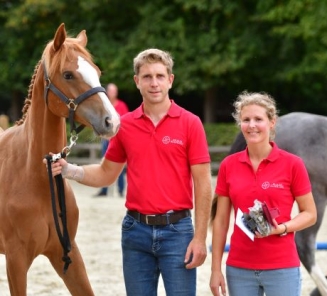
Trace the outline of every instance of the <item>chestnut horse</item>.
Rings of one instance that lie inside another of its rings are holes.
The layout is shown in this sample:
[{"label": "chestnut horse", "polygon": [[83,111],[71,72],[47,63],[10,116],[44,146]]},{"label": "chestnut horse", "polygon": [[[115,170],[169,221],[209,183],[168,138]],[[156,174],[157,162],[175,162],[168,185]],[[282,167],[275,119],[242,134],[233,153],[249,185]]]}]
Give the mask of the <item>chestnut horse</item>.
[{"label": "chestnut horse", "polygon": [[100,70],[93,62],[90,54],[85,47],[87,43],[87,38],[85,30],[81,31],[76,38],[68,37],[63,23],[58,27],[53,40],[46,45],[41,59],[36,66],[31,81],[23,110],[23,116],[14,126],[0,133],[0,253],[5,255],[7,275],[11,295],[18,296],[24,296],[27,292],[27,273],[34,259],[41,254],[47,257],[58,274],[62,279],[72,295],[94,295],[87,276],[84,263],[75,240],[78,224],[79,213],[75,198],[69,183],[64,181],[67,215],[67,227],[71,244],[69,255],[71,263],[65,274],[63,270],[63,250],[57,234],[51,205],[50,182],[47,171],[43,163],[44,156],[50,151],[59,152],[67,147],[66,118],[70,117],[72,125],[74,120],[84,126],[92,127],[96,135],[109,139],[117,133],[120,122],[119,117],[100,84]]}]

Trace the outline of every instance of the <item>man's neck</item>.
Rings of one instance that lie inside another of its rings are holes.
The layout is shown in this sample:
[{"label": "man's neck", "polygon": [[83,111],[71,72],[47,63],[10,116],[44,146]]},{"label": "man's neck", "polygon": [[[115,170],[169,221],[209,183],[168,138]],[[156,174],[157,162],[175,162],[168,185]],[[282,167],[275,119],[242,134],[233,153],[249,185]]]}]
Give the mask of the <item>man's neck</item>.
[{"label": "man's neck", "polygon": [[143,108],[144,113],[153,123],[156,126],[160,121],[168,112],[172,104],[170,100],[165,100],[165,101],[159,104],[148,104],[144,103]]}]

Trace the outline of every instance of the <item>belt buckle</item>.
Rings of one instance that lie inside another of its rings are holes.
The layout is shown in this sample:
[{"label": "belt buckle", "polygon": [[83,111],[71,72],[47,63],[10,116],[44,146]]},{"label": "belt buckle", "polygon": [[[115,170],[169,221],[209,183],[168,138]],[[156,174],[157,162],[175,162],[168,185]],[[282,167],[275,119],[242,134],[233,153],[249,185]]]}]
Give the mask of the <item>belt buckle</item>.
[{"label": "belt buckle", "polygon": [[154,217],[157,215],[145,215],[145,220],[146,224],[149,224],[148,217]]}]

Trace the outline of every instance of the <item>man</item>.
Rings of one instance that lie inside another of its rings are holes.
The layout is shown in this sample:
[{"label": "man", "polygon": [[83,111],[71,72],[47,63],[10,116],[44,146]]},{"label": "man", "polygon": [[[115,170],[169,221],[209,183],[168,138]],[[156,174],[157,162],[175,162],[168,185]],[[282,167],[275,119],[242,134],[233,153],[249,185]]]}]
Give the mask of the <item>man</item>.
[{"label": "man", "polygon": [[[69,164],[63,159],[51,165],[54,176],[62,171],[63,176],[89,186],[101,186],[113,183],[127,162],[127,187],[126,204],[127,212],[122,224],[122,240],[123,268],[127,296],[151,296],[157,295],[158,280],[161,273],[167,296],[196,296],[196,267],[202,265],[207,255],[206,240],[212,193],[211,184],[210,161],[207,142],[202,124],[198,117],[182,108],[169,98],[169,90],[172,86],[174,78],[172,73],[173,61],[169,53],[156,49],[148,49],[138,54],[134,60],[134,81],[142,96],[143,102],[139,108],[121,117],[120,131],[110,142],[109,147],[101,163],[81,167]],[[193,229],[190,211],[194,207],[195,216]]]},{"label": "man", "polygon": [[[129,111],[127,106],[125,102],[124,102],[118,98],[118,87],[113,83],[109,83],[106,87],[106,92],[109,99],[111,103],[114,107],[119,115],[121,116],[125,114]],[[119,175],[117,183],[118,187],[118,193],[120,197],[123,197],[125,186],[125,181],[126,167],[124,167],[120,175]],[[102,148],[101,150],[102,156],[104,156],[108,147],[109,141],[105,139],[101,139],[101,144]],[[97,197],[107,196],[108,188],[109,187],[102,187],[100,191],[94,196]]]}]

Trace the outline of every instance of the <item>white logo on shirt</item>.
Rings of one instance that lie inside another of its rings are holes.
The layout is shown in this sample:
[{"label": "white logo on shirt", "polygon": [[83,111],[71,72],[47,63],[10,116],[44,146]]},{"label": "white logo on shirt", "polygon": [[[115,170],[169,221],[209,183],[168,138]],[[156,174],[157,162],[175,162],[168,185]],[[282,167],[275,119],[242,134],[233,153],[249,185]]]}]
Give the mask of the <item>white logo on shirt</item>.
[{"label": "white logo on shirt", "polygon": [[172,143],[173,144],[183,145],[183,141],[178,139],[170,139],[170,137],[168,136],[164,136],[162,140],[163,143],[166,144]]},{"label": "white logo on shirt", "polygon": [[269,184],[271,183],[267,181],[263,183],[262,184],[262,189],[275,188],[284,188],[283,184],[273,183]]}]

